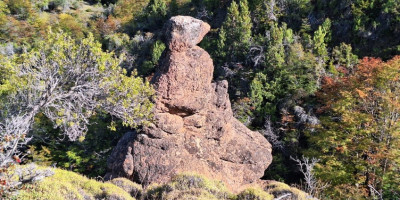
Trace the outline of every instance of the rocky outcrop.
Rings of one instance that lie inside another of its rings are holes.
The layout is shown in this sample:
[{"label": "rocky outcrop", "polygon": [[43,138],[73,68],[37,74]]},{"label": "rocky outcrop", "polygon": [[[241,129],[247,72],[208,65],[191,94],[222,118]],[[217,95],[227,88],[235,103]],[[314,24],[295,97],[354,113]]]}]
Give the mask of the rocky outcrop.
[{"label": "rocky outcrop", "polygon": [[165,183],[174,175],[181,172],[195,172],[216,179],[222,180],[231,190],[236,191],[243,185],[251,183],[263,176],[264,171],[272,161],[271,146],[261,134],[250,130],[237,120],[233,116],[227,91],[228,87],[227,81],[212,83],[213,69],[213,63],[208,53],[197,45],[209,30],[211,26],[201,21],[187,16],[177,16],[170,19],[165,26],[168,49],[153,80],[157,93],[157,98],[155,108],[155,122],[139,132],[130,132],[125,134],[113,151],[108,161],[110,172],[107,177],[126,177],[139,183]]}]

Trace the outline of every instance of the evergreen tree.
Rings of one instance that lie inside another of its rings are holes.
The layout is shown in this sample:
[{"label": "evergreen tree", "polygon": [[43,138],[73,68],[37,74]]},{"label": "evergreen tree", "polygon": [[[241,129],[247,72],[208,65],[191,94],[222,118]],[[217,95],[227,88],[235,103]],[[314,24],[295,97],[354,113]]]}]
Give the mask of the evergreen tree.
[{"label": "evergreen tree", "polygon": [[239,5],[234,1],[232,1],[231,5],[228,7],[227,16],[225,21],[222,26],[220,30],[219,37],[217,53],[220,57],[227,56],[224,58],[222,58],[221,62],[239,62],[244,60],[249,48],[251,40],[251,30],[252,26],[250,14],[248,6],[247,0],[240,0]]},{"label": "evergreen tree", "polygon": [[159,26],[165,23],[163,22],[167,19],[168,9],[166,4],[164,0],[150,0],[150,1],[144,10],[143,10],[136,23],[136,29],[144,30],[149,31],[153,31],[161,28],[163,26]]},{"label": "evergreen tree", "polygon": [[276,68],[281,68],[284,62],[285,51],[284,46],[284,32],[287,28],[286,24],[283,24],[282,27],[278,27],[277,23],[274,23],[270,29],[268,33],[269,33],[267,40],[266,62],[266,67]]},{"label": "evergreen tree", "polygon": [[275,116],[279,113],[276,113],[278,105],[284,99],[289,99],[296,100],[296,98],[303,97],[313,93],[318,87],[318,78],[319,76],[317,68],[316,58],[310,51],[304,50],[302,44],[295,40],[293,31],[284,24],[280,27],[275,24],[271,26],[269,38],[267,38],[267,49],[265,57],[265,68],[260,72],[256,74],[250,85],[250,97],[258,117],[258,123],[262,124],[266,116],[269,115]]},{"label": "evergreen tree", "polygon": [[327,43],[329,42],[331,33],[330,31],[331,25],[331,21],[328,19],[326,19],[322,25],[318,27],[317,31],[314,32],[313,41],[314,47],[314,51],[315,55],[319,57],[322,63],[324,63],[328,60],[328,56]]},{"label": "evergreen tree", "polygon": [[318,27],[318,29],[314,32],[313,41],[312,39],[313,45],[313,50],[314,54],[317,58],[318,64],[316,67],[317,74],[319,75],[318,78],[318,84],[320,81],[321,75],[325,74],[327,63],[329,59],[327,44],[330,40],[331,36],[331,30],[330,32],[331,25],[331,21],[327,18],[322,25]]},{"label": "evergreen tree", "polygon": [[239,4],[240,6],[240,18],[239,29],[241,30],[238,30],[240,35],[239,36],[242,42],[242,44],[240,44],[241,48],[245,48],[241,50],[248,50],[248,49],[250,45],[252,33],[251,31],[252,27],[251,15],[249,9],[248,3],[247,0],[240,0]]},{"label": "evergreen tree", "polygon": [[151,54],[149,59],[143,62],[143,63],[142,67],[138,69],[139,74],[146,76],[150,75],[151,72],[154,72],[155,67],[158,65],[158,62],[162,54],[166,47],[164,43],[162,41],[158,40],[156,41],[155,41],[151,48]]},{"label": "evergreen tree", "polygon": [[225,59],[226,53],[226,42],[227,38],[225,28],[223,27],[221,27],[219,31],[219,33],[218,38],[216,42],[217,42],[217,47],[216,54],[219,61],[221,61]]},{"label": "evergreen tree", "polygon": [[353,54],[351,45],[345,44],[346,43],[341,43],[340,46],[337,46],[333,48],[332,53],[332,62],[333,62],[339,66],[343,66],[347,68],[348,69],[352,69],[357,63],[358,65],[358,58],[357,56]]}]

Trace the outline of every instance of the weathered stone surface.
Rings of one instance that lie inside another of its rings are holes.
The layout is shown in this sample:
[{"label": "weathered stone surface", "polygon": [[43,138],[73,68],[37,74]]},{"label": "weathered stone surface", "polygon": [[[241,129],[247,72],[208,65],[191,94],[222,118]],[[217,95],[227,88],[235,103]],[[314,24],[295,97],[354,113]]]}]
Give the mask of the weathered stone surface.
[{"label": "weathered stone surface", "polygon": [[177,173],[191,171],[224,181],[231,190],[236,191],[243,185],[252,183],[262,177],[265,170],[272,161],[271,146],[268,142],[260,133],[251,131],[236,119],[233,116],[227,91],[228,87],[227,81],[212,83],[213,67],[212,59],[206,51],[196,46],[210,29],[208,24],[190,17],[178,16],[170,19],[166,26],[168,49],[162,61],[162,65],[154,77],[154,82],[157,92],[157,96],[155,112],[155,122],[139,132],[128,132],[118,143],[108,161],[108,166],[111,171],[107,176],[112,177],[127,177],[134,181],[146,184],[155,182],[164,183]]},{"label": "weathered stone surface", "polygon": [[170,19],[165,25],[165,33],[167,40],[167,46],[173,51],[184,51],[191,48],[200,43],[203,38],[210,29],[210,26],[202,21],[191,17],[181,16],[175,16]]}]

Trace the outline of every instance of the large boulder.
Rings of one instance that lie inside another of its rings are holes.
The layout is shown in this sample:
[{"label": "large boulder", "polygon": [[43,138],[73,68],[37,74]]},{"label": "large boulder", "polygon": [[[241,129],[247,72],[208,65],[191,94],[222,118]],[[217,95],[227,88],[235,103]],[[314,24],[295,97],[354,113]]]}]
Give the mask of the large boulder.
[{"label": "large boulder", "polygon": [[143,184],[158,183],[165,183],[173,176],[182,172],[196,172],[212,178],[221,180],[233,191],[237,191],[242,186],[256,181],[263,176],[264,170],[268,167],[272,160],[270,144],[261,134],[250,130],[233,117],[228,94],[228,81],[223,81],[212,83],[213,69],[213,63],[208,53],[197,45],[209,30],[210,26],[200,20],[185,16],[177,16],[171,18],[165,25],[167,45],[168,49],[161,61],[161,65],[153,78],[153,82],[157,92],[155,111],[155,121],[149,126],[140,131],[126,133],[114,149],[108,161],[109,173],[107,178],[120,177],[126,177],[132,180]]}]

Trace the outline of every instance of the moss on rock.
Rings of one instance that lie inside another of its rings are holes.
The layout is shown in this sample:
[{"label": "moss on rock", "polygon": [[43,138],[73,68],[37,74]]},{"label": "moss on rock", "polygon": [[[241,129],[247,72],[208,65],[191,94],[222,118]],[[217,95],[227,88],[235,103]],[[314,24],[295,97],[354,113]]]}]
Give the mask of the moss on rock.
[{"label": "moss on rock", "polygon": [[125,178],[117,178],[113,179],[109,182],[121,188],[132,196],[138,199],[142,196],[143,192],[142,186],[129,180]]},{"label": "moss on rock", "polygon": [[148,188],[145,198],[146,200],[161,199],[166,199],[175,200],[182,199],[203,200],[234,199],[234,195],[228,192],[225,186],[222,182],[218,181],[211,180],[203,176],[191,173],[186,173],[175,176],[170,183],[162,185],[153,185]]},{"label": "moss on rock", "polygon": [[54,175],[49,177],[44,178],[39,182],[26,185],[23,190],[20,190],[14,199],[22,200],[41,199],[62,200],[66,199],[81,200],[95,200],[99,199],[112,200],[131,200],[135,199],[150,200],[179,200],[183,199],[188,200],[270,200],[284,196],[286,200],[296,199],[297,200],[314,199],[306,193],[280,182],[270,181],[260,182],[260,185],[254,185],[244,190],[240,193],[236,195],[229,192],[223,182],[209,179],[203,176],[192,173],[185,173],[177,175],[168,183],[161,185],[154,184],[143,190],[141,186],[125,178],[117,178],[107,182],[102,182],[87,178],[74,172],[55,168],[50,170],[54,171]]},{"label": "moss on rock", "polygon": [[252,188],[248,188],[243,191],[242,192],[238,194],[237,200],[270,200],[274,199],[274,196],[266,192],[260,188],[259,187],[256,187]]},{"label": "moss on rock", "polygon": [[270,183],[265,185],[263,189],[267,192],[273,195],[277,198],[283,196],[283,195],[287,195],[287,198],[284,199],[303,200],[309,200],[314,199],[312,196],[296,188],[290,186],[286,184],[281,182],[271,181]]},{"label": "moss on rock", "polygon": [[76,173],[60,169],[53,169],[55,173],[54,175],[43,179],[41,182],[31,184],[26,187],[29,189],[21,190],[18,194],[17,199],[23,200],[40,199],[62,200],[69,199],[79,200],[96,199],[123,200],[134,200],[135,198],[131,197],[130,194],[117,186],[111,183],[105,183],[90,179]]}]

